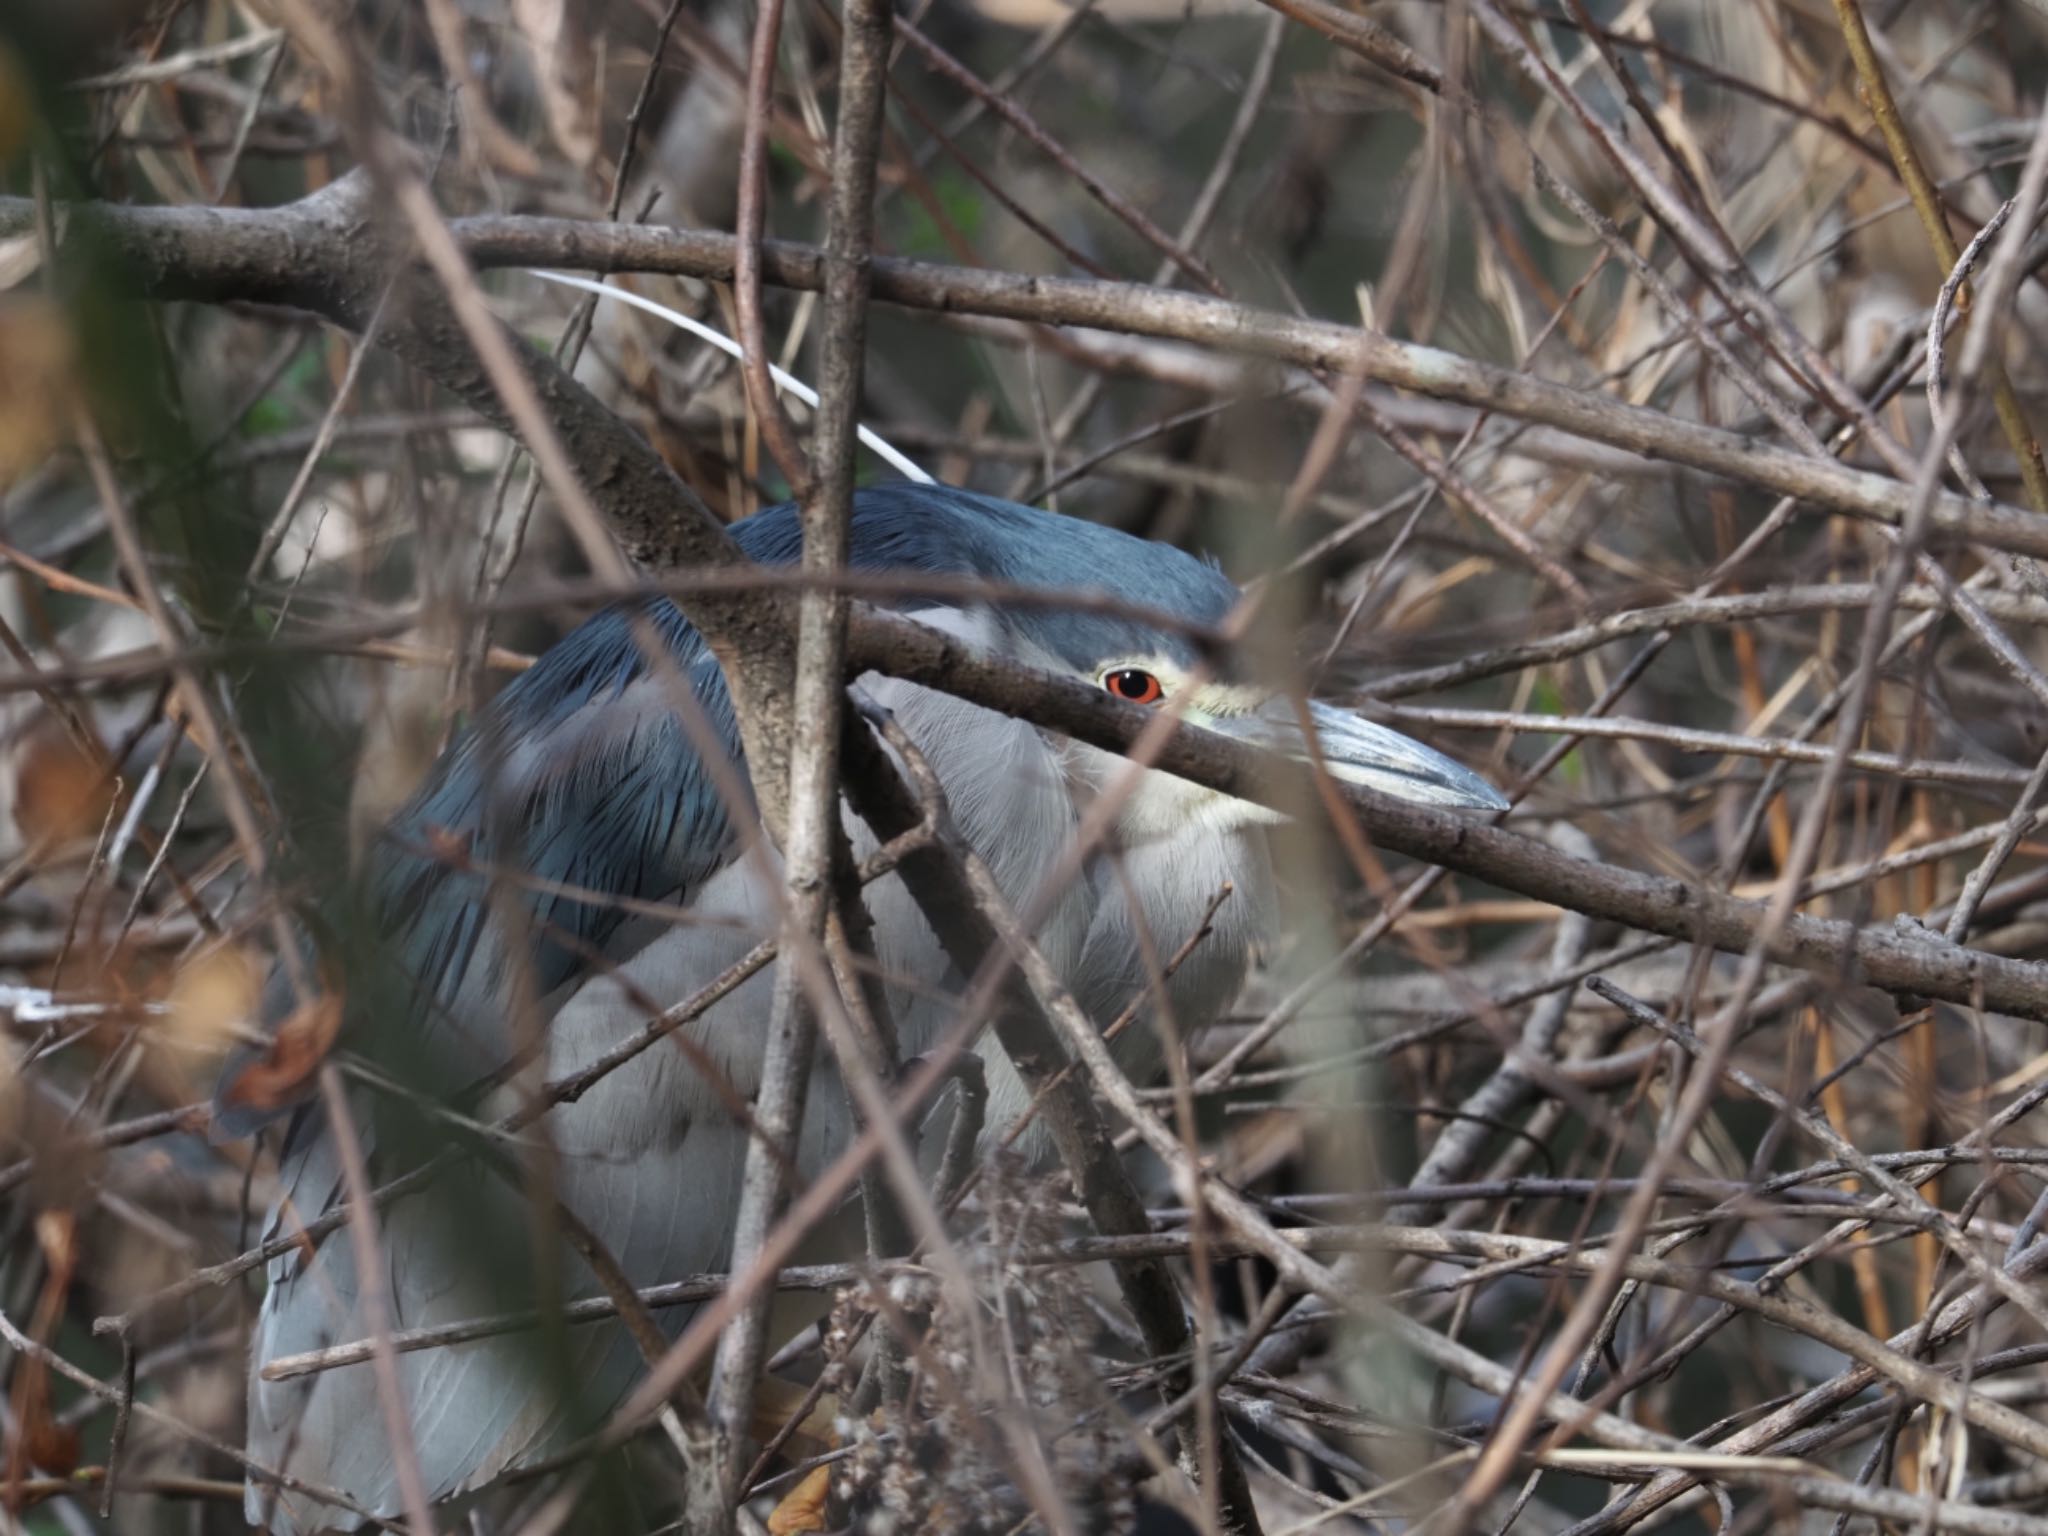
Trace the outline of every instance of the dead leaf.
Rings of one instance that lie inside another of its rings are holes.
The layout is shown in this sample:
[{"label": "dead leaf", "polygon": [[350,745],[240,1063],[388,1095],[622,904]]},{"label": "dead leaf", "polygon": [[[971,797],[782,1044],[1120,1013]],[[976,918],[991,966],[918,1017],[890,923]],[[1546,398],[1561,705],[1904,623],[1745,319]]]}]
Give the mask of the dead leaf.
[{"label": "dead leaf", "polygon": [[177,1043],[204,1054],[225,1050],[240,1029],[254,1018],[261,990],[262,973],[254,957],[238,946],[226,946],[203,952],[181,967],[172,981],[166,1000],[168,1007],[165,1026]]},{"label": "dead leaf", "polygon": [[34,1221],[35,1232],[52,1275],[60,1278],[60,1284],[67,1284],[76,1264],[76,1219],[68,1210],[45,1210],[38,1213]]},{"label": "dead leaf", "polygon": [[803,1533],[827,1531],[831,1528],[827,1513],[832,1467],[815,1467],[779,1502],[766,1521],[770,1536],[799,1536]]},{"label": "dead leaf", "polygon": [[[56,1418],[46,1362],[38,1356],[23,1357],[11,1396],[18,1436],[10,1446],[7,1470],[7,1503],[18,1508],[20,1480],[31,1466],[58,1476],[68,1476],[80,1463],[79,1431]],[[30,1324],[30,1333],[40,1344],[49,1342],[61,1314],[78,1258],[76,1217],[67,1209],[44,1209],[36,1214],[33,1227],[46,1264],[45,1278]]]},{"label": "dead leaf", "polygon": [[[114,778],[103,770],[103,762],[51,715],[43,715],[30,728],[17,765],[14,815],[17,826],[27,840],[58,846],[98,834],[114,801]],[[0,381],[0,485],[5,481],[5,383]],[[5,356],[4,328],[0,328],[0,358]],[[5,365],[0,363],[0,379],[4,379]]]},{"label": "dead leaf", "polygon": [[20,1395],[20,1428],[23,1454],[27,1463],[58,1477],[68,1476],[78,1467],[81,1457],[80,1435],[77,1428],[62,1423],[54,1413],[47,1374],[38,1361]]},{"label": "dead leaf", "polygon": [[281,1108],[293,1101],[325,1059],[338,1035],[342,1018],[342,999],[337,992],[323,992],[293,1013],[280,1025],[264,1055],[247,1063],[221,1093],[222,1102],[229,1107],[243,1107],[265,1112]]}]

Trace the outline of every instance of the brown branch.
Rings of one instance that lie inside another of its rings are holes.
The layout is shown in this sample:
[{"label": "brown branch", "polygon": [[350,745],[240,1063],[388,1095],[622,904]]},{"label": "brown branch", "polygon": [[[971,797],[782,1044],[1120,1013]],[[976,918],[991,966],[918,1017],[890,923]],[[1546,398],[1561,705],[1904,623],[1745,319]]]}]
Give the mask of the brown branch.
[{"label": "brown branch", "polygon": [[[765,173],[759,159],[780,16],[780,0],[768,0],[759,8],[750,70],[742,190],[742,251],[749,259],[739,288],[748,362],[747,389],[764,434],[800,497],[801,570],[814,575],[846,567],[865,344],[866,264],[872,245],[875,174],[890,35],[887,3],[848,5],[830,195],[823,359],[815,464],[805,459],[773,393],[760,323],[758,251]],[[787,1201],[791,1163],[801,1133],[820,1016],[835,1024],[854,999],[837,996],[820,958],[835,891],[852,862],[840,816],[840,723],[845,711],[844,664],[848,600],[825,587],[812,587],[799,596],[794,644],[788,786],[785,802],[783,952],[775,977],[756,1111],[780,1146],[757,1140],[748,1146],[733,1242],[734,1267],[741,1270],[757,1262]],[[719,1429],[718,1510],[691,1509],[692,1527],[716,1532],[740,1491],[740,1453],[766,1356],[772,1290],[762,1289],[719,1338],[710,1405]],[[872,1178],[864,1186],[871,1214],[882,1193]],[[845,906],[860,908],[859,888],[848,886]]]},{"label": "brown branch", "polygon": [[[1780,1214],[1830,1220],[1852,1214],[1859,1219],[1920,1229],[1927,1223],[1880,1196],[1861,1197],[1828,1185],[1852,1168],[1840,1160],[1825,1160],[1754,1184],[1730,1180],[1668,1178],[1660,1188],[1668,1198],[1714,1201]],[[1605,1180],[1526,1178],[1405,1187],[1340,1195],[1274,1198],[1273,1208],[1328,1217],[1339,1204],[1346,1208],[1397,1207],[1405,1202],[1432,1205],[1475,1199],[1513,1200],[1610,1198],[1635,1188],[1639,1181],[1622,1177]],[[609,1295],[567,1301],[560,1310],[511,1312],[392,1333],[392,1345],[401,1353],[438,1348],[560,1322],[575,1325],[617,1316],[619,1304]],[[1055,1266],[1132,1257],[1177,1256],[1187,1251],[1188,1233],[1169,1230],[1124,1237],[1085,1236],[1007,1253],[1006,1260],[1023,1266]],[[839,1264],[786,1267],[778,1272],[777,1288],[789,1291],[824,1291],[897,1272],[916,1273],[921,1266],[907,1262],[894,1266]],[[1322,1226],[1284,1229],[1281,1235],[1307,1253],[1366,1251],[1400,1241],[1383,1223],[1365,1227]],[[265,1380],[284,1380],[371,1361],[373,1341],[362,1339],[272,1359],[261,1369]],[[732,1282],[731,1274],[691,1275],[636,1290],[636,1298],[649,1309],[691,1305],[718,1295]],[[1907,1178],[1923,1177],[1932,1167],[1976,1161],[1979,1154],[1949,1149],[1874,1154],[1867,1161]],[[2007,1146],[1989,1149],[1999,1160],[2039,1166],[2048,1156],[2048,1149]],[[1189,1213],[1177,1205],[1150,1213],[1158,1222],[1184,1223]],[[1974,1230],[1996,1241],[2008,1240],[2011,1228],[1979,1222]],[[1766,1204],[1812,1185],[1803,1203]],[[1224,1257],[1248,1251],[1233,1240],[1226,1240]]]},{"label": "brown branch", "polygon": [[[1746,951],[1761,928],[1765,907],[1682,881],[1573,858],[1543,844],[1455,813],[1413,804],[1356,786],[1338,785],[1335,790],[1375,844],[1570,910],[1738,954]],[[2048,966],[1964,948],[1912,927],[1866,927],[1794,914],[1769,946],[1769,959],[1819,972],[1835,981],[2048,1020]],[[981,656],[931,629],[889,616],[863,612],[854,619],[849,667],[887,672],[1038,723],[1111,751],[1126,751],[1153,718],[1148,712],[1077,682]],[[1235,795],[1284,808],[1302,787],[1286,781],[1300,770],[1216,733],[1183,727],[1163,744],[1153,766]]]},{"label": "brown branch", "polygon": [[[289,1490],[338,1509],[346,1510],[375,1523],[377,1515],[341,1492],[269,1467],[250,1458],[241,1449],[190,1425],[146,1399],[132,1401],[131,1411],[137,1416],[243,1469],[252,1481]],[[0,1311],[0,1341],[24,1357],[39,1362],[95,1398],[118,1406],[124,1397],[120,1389],[79,1368],[61,1354],[23,1333],[4,1313]]]}]

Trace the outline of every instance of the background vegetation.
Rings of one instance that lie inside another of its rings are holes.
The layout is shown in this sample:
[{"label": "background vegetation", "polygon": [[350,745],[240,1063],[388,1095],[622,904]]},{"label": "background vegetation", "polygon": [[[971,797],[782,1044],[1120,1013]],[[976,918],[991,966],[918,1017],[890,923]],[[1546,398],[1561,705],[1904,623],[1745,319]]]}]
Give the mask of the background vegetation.
[{"label": "background vegetation", "polygon": [[[1015,1369],[843,1424],[830,1522],[900,1530],[1123,1527],[1138,1518],[1244,1530],[2048,1530],[2048,1309],[2040,1301],[2048,863],[2037,802],[2048,768],[2048,475],[2040,470],[2048,13],[2029,0],[1093,0],[943,0],[900,17],[887,73],[862,419],[941,477],[1206,550],[1259,583],[1305,683],[1451,749],[1514,793],[1513,839],[1459,841],[1368,802],[1281,843],[1291,922],[1228,1022],[1187,1043],[1195,1115],[1132,1165],[1195,1316],[1204,1488],[1158,1470],[1161,1378],[1100,1259],[1109,1250],[1053,1170],[994,1174],[955,1218],[975,1296],[844,1284],[830,1328],[782,1374],[847,1392],[872,1307],[914,1293],[941,1354],[968,1305],[1000,1323]],[[606,247],[610,222],[712,234],[737,228],[754,10],[722,0],[370,0],[344,9],[218,0],[13,0],[0,14],[0,1120],[0,1311],[8,1332],[5,1517],[35,1531],[240,1529],[242,1373],[259,1272],[237,1264],[272,1193],[268,1149],[208,1143],[206,1095],[273,957],[275,913],[330,905],[362,844],[489,693],[597,603],[610,579],[512,435],[458,328],[383,312],[383,283],[443,227],[476,271],[418,270],[417,288],[473,297],[588,386],[724,520],[789,494],[733,365],[647,315],[541,282],[528,266],[631,271],[620,286],[738,330],[730,238]],[[838,7],[791,0],[756,97],[768,236],[810,248],[826,237],[844,32]],[[770,352],[811,379],[832,314],[806,250],[769,250],[760,298]],[[656,574],[677,574],[646,514],[592,474],[588,433],[556,418],[596,510]],[[273,1063],[282,1096],[334,1046],[313,1020]],[[753,1491],[763,1517],[825,1445],[800,1437]],[[486,1530],[544,1529],[546,1489],[474,1519]],[[1053,1506],[1015,1502],[1025,1442],[1052,1468]],[[1216,1492],[1228,1456],[1245,1466],[1251,1505]],[[148,226],[80,204],[170,209]],[[402,200],[428,185],[445,227]]]}]

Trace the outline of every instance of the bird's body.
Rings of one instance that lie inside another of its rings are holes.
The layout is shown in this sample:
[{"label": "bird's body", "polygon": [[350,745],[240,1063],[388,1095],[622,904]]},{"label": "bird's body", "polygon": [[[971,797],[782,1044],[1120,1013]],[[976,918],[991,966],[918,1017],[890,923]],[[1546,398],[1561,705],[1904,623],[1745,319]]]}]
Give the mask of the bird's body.
[{"label": "bird's body", "polygon": [[[522,1040],[538,1042],[539,1077],[560,1081],[639,1031],[652,1011],[692,997],[776,929],[776,900],[759,863],[739,858],[734,825],[670,691],[684,678],[725,751],[739,761],[738,735],[720,671],[674,607],[658,602],[592,618],[515,681],[447,756],[377,844],[371,875],[378,919],[418,991],[406,1013],[446,1081],[477,1083],[503,1070]],[[1075,849],[1081,815],[1122,760],[896,679],[862,680],[930,760],[962,835],[983,855],[1013,905],[1040,913],[1037,940],[1098,1024],[1145,996],[1144,941],[1166,954],[1193,935],[1223,885],[1236,887],[1166,993],[1177,1021],[1197,1027],[1233,1000],[1272,899],[1258,809],[1154,772],[1090,849]],[[757,1091],[770,984],[766,969],[689,1024],[544,1118],[557,1194],[639,1286],[727,1267],[748,1138],[733,1113]],[[859,494],[850,535],[854,568],[1069,588],[1109,586],[1203,628],[1220,622],[1239,594],[1217,569],[1163,545],[943,487],[894,486]],[[551,1373],[528,1334],[400,1355],[402,1391],[429,1496],[446,1499],[561,1449],[631,1387],[639,1355],[622,1327],[608,1323],[567,1330],[567,1374]],[[442,1173],[433,1195],[396,1200],[379,1213],[394,1327],[408,1330],[467,1319],[505,1304],[474,1272],[479,1234],[551,1230],[517,1180],[468,1159]],[[386,1516],[398,1513],[398,1488],[370,1365],[273,1382],[251,1374],[250,1455]],[[1125,674],[1178,678],[1195,667],[1188,636],[1113,617],[910,601],[899,606],[985,649],[1126,689]],[[367,1335],[347,1229],[273,1262],[255,1342],[255,1364]],[[905,888],[887,876],[866,891],[904,1055],[919,1053],[949,1025],[961,983]],[[332,1137],[310,1107],[290,1128],[274,1234],[332,1208],[345,1193]],[[800,1186],[845,1146],[852,1132],[843,1089],[820,1051],[797,1161]],[[250,1516],[296,1532],[360,1523],[346,1513],[251,1482]],[[789,562],[798,550],[795,517],[783,508],[736,524],[733,536],[757,561]],[[1022,1087],[998,1051],[990,1055],[990,1133],[1014,1121]],[[588,1266],[552,1241],[532,1264],[559,1263],[562,1295],[599,1294]],[[1155,1032],[1141,1026],[1121,1036],[1135,1071]],[[652,628],[668,655],[650,668],[640,638]],[[1226,688],[1204,701],[1227,713],[1245,700]],[[857,855],[875,840],[848,814]],[[688,1323],[686,1306],[661,1314],[671,1333]]]}]

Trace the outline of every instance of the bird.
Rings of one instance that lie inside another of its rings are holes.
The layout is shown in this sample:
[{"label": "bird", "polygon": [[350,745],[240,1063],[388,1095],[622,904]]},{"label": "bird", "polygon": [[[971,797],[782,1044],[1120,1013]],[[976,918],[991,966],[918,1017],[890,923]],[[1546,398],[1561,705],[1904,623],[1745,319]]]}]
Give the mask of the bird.
[{"label": "bird", "polygon": [[[362,880],[372,934],[401,982],[384,992],[348,971],[343,1029],[416,1044],[471,1113],[523,1049],[550,1082],[574,1074],[643,1027],[650,1010],[690,998],[777,929],[777,896],[743,838],[702,742],[705,729],[744,774],[735,708],[717,661],[679,608],[659,597],[628,601],[590,616],[496,694],[373,841]],[[1507,803],[1483,777],[1423,744],[1338,707],[1293,699],[1213,666],[1203,645],[1243,596],[1218,565],[1163,542],[950,486],[890,482],[855,491],[847,536],[853,572],[907,574],[950,596],[893,596],[888,605],[982,653],[1032,664],[1144,706],[1174,701],[1188,723],[1310,760],[1338,777],[1436,806],[1498,812]],[[1078,1003],[1101,1026],[1147,994],[1146,953],[1171,953],[1209,920],[1211,931],[1166,983],[1164,1004],[1184,1029],[1199,1028],[1234,1000],[1278,907],[1266,836],[1274,811],[1154,770],[1143,770],[1095,843],[1076,849],[1081,818],[1129,761],[933,690],[870,673],[857,681],[927,758],[961,837],[982,856],[1011,903],[1039,914],[1036,939]],[[681,1047],[647,1050],[541,1120],[553,1152],[554,1194],[639,1286],[728,1267],[748,1137],[740,1112],[757,1091],[772,982],[763,970],[684,1027]],[[339,1223],[271,1258],[253,1337],[246,1437],[251,1462],[347,1497],[352,1510],[250,1475],[245,1509],[252,1524],[295,1535],[401,1516],[401,1490],[370,1364],[266,1380],[266,1361],[367,1337],[350,1226]],[[457,1500],[560,1451],[629,1392],[642,1358],[622,1327],[608,1323],[569,1328],[552,1377],[528,1334],[398,1354],[400,1395],[428,1497]],[[453,1159],[437,1193],[393,1200],[378,1211],[391,1325],[428,1328],[495,1310],[476,1270],[558,1266],[560,1296],[598,1295],[596,1278],[577,1255],[511,1251],[479,1263],[485,1231],[540,1231],[525,1194],[483,1158]],[[962,983],[904,886],[888,875],[866,888],[877,959],[906,1059],[943,1033]],[[347,1198],[338,1137],[317,1095],[285,1108],[279,1182],[265,1237],[288,1236]],[[821,1049],[795,1154],[798,1181],[811,1179],[855,1134],[845,1094]],[[729,535],[754,562],[788,566],[801,552],[800,518],[789,504],[736,521]],[[235,1132],[279,1113],[248,1087],[265,1060],[259,1047],[229,1060],[216,1093],[216,1120]],[[990,1089],[984,1138],[1000,1136],[1025,1109],[1025,1087],[995,1046],[983,1044]],[[378,1178],[392,1177],[403,1138],[370,1111],[394,1095],[351,1088]],[[1004,603],[977,590],[1023,587],[1116,593],[1132,606]],[[312,983],[279,966],[261,1008],[272,1030],[304,1008]],[[1137,1027],[1119,1035],[1120,1061],[1142,1075],[1155,1032]],[[877,840],[846,810],[853,852],[864,857]],[[659,1319],[673,1336],[693,1313],[682,1305]],[[433,1148],[433,1117],[406,1148]],[[690,688],[698,709],[676,710],[675,688]],[[1053,882],[1071,853],[1079,872]]]}]

